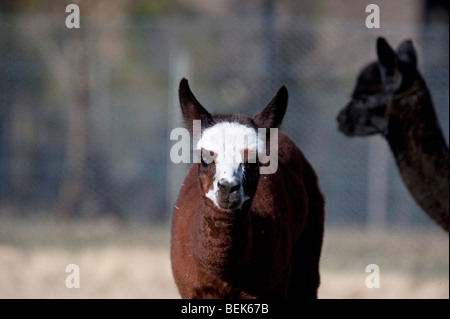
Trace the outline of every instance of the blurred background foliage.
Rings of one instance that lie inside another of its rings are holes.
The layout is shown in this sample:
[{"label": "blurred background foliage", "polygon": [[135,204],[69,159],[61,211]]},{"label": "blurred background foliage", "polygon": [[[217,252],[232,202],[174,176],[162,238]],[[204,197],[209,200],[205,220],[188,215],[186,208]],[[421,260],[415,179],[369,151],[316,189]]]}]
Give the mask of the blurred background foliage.
[{"label": "blurred background foliage", "polygon": [[[22,1],[1,1],[0,104],[0,214],[12,216],[44,215],[61,218],[112,216],[121,220],[146,220],[164,222],[170,220],[170,212],[188,165],[174,165],[167,156],[174,142],[169,140],[170,131],[181,124],[176,91],[179,80],[186,75],[199,99],[211,112],[238,112],[252,115],[263,107],[281,85],[286,85],[290,93],[290,102],[283,128],[300,146],[317,169],[328,203],[328,222],[365,224],[377,213],[383,225],[430,225],[405,190],[392,159],[382,142],[346,138],[336,131],[335,116],[351,94],[358,70],[374,58],[376,36],[383,35],[395,46],[405,38],[412,38],[419,52],[419,65],[430,87],[443,128],[448,139],[448,5],[445,1],[418,1],[380,2],[382,29],[370,30],[365,27],[365,3],[358,1],[223,1],[181,0],[159,1]],[[81,29],[65,28],[65,7],[70,3],[79,4],[81,17]],[[367,167],[371,152],[378,147],[384,155],[379,167],[387,167],[377,176],[368,178]],[[376,192],[384,199],[373,207],[368,194]]]}]

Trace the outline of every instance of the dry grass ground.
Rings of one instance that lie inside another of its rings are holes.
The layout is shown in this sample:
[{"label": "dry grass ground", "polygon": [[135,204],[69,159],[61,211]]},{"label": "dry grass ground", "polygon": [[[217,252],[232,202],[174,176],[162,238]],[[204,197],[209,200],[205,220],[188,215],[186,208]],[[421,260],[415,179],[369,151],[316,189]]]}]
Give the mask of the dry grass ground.
[{"label": "dry grass ground", "polygon": [[[123,226],[111,221],[66,223],[31,221],[0,220],[0,298],[179,298],[171,273],[169,254],[169,228],[165,226],[157,228],[146,225],[131,225]],[[322,283],[319,293],[319,298],[449,298],[449,236],[437,228],[426,231],[387,231],[383,233],[369,233],[357,228],[327,229],[322,256]],[[67,264],[77,264],[80,268],[80,288],[67,289],[65,282],[68,275],[65,271]],[[367,264],[377,264],[380,269],[380,288],[367,289],[365,282],[368,275],[365,271]]]}]

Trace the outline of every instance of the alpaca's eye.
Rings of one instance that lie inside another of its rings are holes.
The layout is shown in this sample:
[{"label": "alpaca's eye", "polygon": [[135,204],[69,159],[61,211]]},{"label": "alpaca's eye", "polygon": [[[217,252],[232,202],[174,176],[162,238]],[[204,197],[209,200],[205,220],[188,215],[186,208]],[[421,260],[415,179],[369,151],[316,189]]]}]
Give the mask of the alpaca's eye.
[{"label": "alpaca's eye", "polygon": [[201,157],[201,163],[202,167],[206,167],[212,163],[213,163],[217,155],[212,151],[202,149],[200,159]]},{"label": "alpaca's eye", "polygon": [[209,165],[202,156],[201,159],[201,163],[202,167],[205,167]]},{"label": "alpaca's eye", "polygon": [[243,164],[244,167],[247,172],[249,171],[252,172],[257,170],[258,168],[259,170],[260,165],[261,165],[259,161],[256,161],[256,163],[249,163],[247,162]]},{"label": "alpaca's eye", "polygon": [[367,97],[365,96],[361,96],[358,98],[358,102],[362,103],[366,103],[367,101]]}]

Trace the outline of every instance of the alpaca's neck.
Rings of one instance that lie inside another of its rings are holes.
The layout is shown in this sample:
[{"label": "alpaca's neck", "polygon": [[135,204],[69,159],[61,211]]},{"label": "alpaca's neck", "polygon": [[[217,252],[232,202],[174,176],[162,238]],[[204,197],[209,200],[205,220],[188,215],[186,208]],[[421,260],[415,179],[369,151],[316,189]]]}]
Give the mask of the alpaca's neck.
[{"label": "alpaca's neck", "polygon": [[217,211],[210,205],[202,205],[204,206],[197,222],[198,229],[196,233],[195,248],[194,253],[197,260],[202,267],[209,273],[225,278],[233,275],[245,268],[250,257],[251,248],[252,242],[251,237],[252,231],[250,225],[249,216],[242,211],[237,211],[232,214]]},{"label": "alpaca's neck", "polygon": [[445,229],[448,230],[449,217],[449,154],[448,147],[442,133],[435,113],[429,93],[424,82],[418,91],[409,96],[404,96],[395,100],[392,105],[393,113],[390,118],[388,133],[386,137],[392,150],[401,175],[405,184],[416,201],[429,216]]}]

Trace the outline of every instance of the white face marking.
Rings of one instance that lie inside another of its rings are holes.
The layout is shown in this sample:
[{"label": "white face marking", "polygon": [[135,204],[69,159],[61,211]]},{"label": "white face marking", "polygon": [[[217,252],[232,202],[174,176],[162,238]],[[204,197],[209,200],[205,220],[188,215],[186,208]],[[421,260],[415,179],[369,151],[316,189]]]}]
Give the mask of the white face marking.
[{"label": "white face marking", "polygon": [[207,153],[202,155],[208,163],[214,160],[215,164],[215,173],[213,187],[206,195],[215,205],[219,207],[216,197],[218,190],[218,181],[224,181],[231,183],[238,181],[241,186],[239,191],[242,199],[241,206],[244,201],[248,199],[244,197],[244,191],[242,187],[244,172],[244,167],[240,164],[244,162],[244,150],[248,151],[247,155],[249,163],[256,162],[257,152],[263,150],[265,153],[265,136],[259,137],[255,129],[239,123],[231,122],[221,122],[204,130],[201,137],[196,146],[197,150],[205,150],[213,152],[212,157],[209,157]]}]

